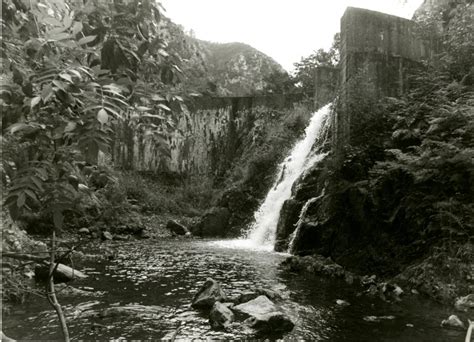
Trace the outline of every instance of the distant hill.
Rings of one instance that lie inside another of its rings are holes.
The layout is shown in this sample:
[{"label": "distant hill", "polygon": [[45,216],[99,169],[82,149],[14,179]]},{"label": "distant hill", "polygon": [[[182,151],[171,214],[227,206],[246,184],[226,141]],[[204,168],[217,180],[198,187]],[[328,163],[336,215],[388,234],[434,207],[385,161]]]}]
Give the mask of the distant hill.
[{"label": "distant hill", "polygon": [[253,94],[263,91],[267,85],[266,80],[272,73],[285,71],[278,63],[268,56],[247,44],[241,43],[215,43],[204,41],[198,41],[200,45],[204,48],[206,57],[209,74],[216,84],[220,92],[224,95],[228,95],[241,96]]},{"label": "distant hill", "polygon": [[245,96],[264,92],[268,84],[266,80],[276,73],[285,73],[284,69],[273,59],[249,45],[242,43],[215,43],[197,39],[185,33],[182,27],[177,25],[166,17],[160,24],[163,34],[163,38],[169,42],[169,46],[183,58],[183,68],[188,78],[183,82],[189,87],[201,92],[219,96]]}]

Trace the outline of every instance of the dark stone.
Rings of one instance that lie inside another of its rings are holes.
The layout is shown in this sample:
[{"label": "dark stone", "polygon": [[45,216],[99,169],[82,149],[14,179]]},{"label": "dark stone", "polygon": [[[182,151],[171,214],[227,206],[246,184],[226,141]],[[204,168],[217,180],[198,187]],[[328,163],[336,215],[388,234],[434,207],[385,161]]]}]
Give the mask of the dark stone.
[{"label": "dark stone", "polygon": [[290,318],[281,312],[272,312],[250,317],[246,320],[245,319],[245,324],[258,331],[264,333],[284,333],[293,330],[295,325]]},{"label": "dark stone", "polygon": [[192,301],[192,307],[197,308],[211,308],[215,302],[220,301],[220,302],[225,301],[226,296],[218,283],[212,278],[208,278],[194,297]]},{"label": "dark stone", "polygon": [[209,317],[210,323],[213,329],[227,328],[234,319],[234,315],[230,309],[224,304],[218,301],[213,304],[213,306]]},{"label": "dark stone", "polygon": [[290,199],[285,201],[280,212],[280,215],[276,231],[276,241],[274,249],[279,252],[283,252],[287,250],[289,241],[288,240],[289,236],[293,233],[296,228],[300,213],[304,203],[300,201]]},{"label": "dark stone", "polygon": [[225,236],[229,226],[230,213],[229,209],[221,207],[214,207],[204,214],[200,220],[192,229],[193,235],[208,237]]},{"label": "dark stone", "polygon": [[174,220],[169,220],[167,223],[166,228],[170,230],[172,232],[177,235],[185,235],[190,232],[189,231],[188,228]]}]

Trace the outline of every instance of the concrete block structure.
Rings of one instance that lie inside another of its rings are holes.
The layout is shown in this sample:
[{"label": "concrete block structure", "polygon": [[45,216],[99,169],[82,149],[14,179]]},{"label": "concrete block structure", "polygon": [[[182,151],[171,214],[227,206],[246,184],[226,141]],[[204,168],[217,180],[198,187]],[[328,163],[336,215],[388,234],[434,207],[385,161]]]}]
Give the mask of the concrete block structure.
[{"label": "concrete block structure", "polygon": [[363,90],[366,96],[376,99],[386,96],[397,97],[403,94],[409,88],[407,76],[410,70],[424,60],[430,58],[430,48],[417,36],[415,22],[410,20],[374,11],[364,9],[348,7],[341,20],[341,57],[340,66],[341,102],[342,106],[335,115],[334,121],[333,141],[336,149],[340,149],[345,144],[350,142],[351,121],[349,104],[352,89]]}]

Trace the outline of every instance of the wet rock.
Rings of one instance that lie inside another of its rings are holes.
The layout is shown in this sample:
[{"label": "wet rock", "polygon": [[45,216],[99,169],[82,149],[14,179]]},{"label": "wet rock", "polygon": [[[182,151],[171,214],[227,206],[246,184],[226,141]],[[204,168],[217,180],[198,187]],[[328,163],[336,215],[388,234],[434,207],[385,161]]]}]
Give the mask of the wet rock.
[{"label": "wet rock", "polygon": [[[62,282],[66,282],[77,279],[82,279],[87,278],[87,275],[81,272],[63,264],[59,264],[54,274],[54,281],[59,283]],[[49,273],[49,265],[40,265],[35,268],[35,275],[38,280],[47,280]]]},{"label": "wet rock", "polygon": [[268,312],[270,313],[261,314],[254,316],[250,317],[243,322],[253,329],[254,329],[260,332],[269,333],[282,333],[291,331],[294,327],[294,323],[292,322],[290,318],[281,312]]},{"label": "wet rock", "polygon": [[251,316],[243,322],[250,327],[260,332],[283,332],[292,331],[294,324],[289,317],[282,312],[280,310],[275,304],[264,295],[260,295],[259,297],[242,304],[237,305],[233,307],[234,311],[245,316]]},{"label": "wet rock", "polygon": [[90,297],[103,295],[106,292],[100,291],[94,291],[94,289],[93,288],[85,287],[82,289],[77,288],[64,284],[55,284],[55,290],[57,294],[57,295],[62,296],[74,296],[72,297],[85,296]]},{"label": "wet rock", "polygon": [[209,316],[210,323],[213,329],[227,328],[234,319],[234,315],[232,311],[224,304],[218,301],[214,303],[214,304],[210,313],[210,318]]},{"label": "wet rock", "polygon": [[142,230],[139,235],[139,238],[144,239],[150,239],[151,237],[150,233],[146,230]]},{"label": "wet rock", "polygon": [[474,308],[474,294],[469,294],[469,295],[462,297],[457,298],[456,302],[455,303],[455,308],[459,311],[467,311]]},{"label": "wet rock", "polygon": [[453,329],[461,329],[463,330],[465,328],[464,323],[460,320],[458,316],[454,315],[450,315],[448,319],[442,321],[441,324],[442,327]]},{"label": "wet rock", "polygon": [[336,303],[337,305],[342,306],[349,306],[350,304],[350,303],[344,300],[338,299],[337,298]]},{"label": "wet rock", "polygon": [[254,299],[239,305],[234,306],[233,310],[239,313],[249,316],[256,316],[266,314],[272,312],[277,312],[279,311],[273,302],[269,300],[266,296],[260,295]]},{"label": "wet rock", "polygon": [[207,278],[207,279],[200,289],[193,298],[191,306],[195,308],[211,308],[215,302],[220,301],[220,302],[225,301],[226,296],[220,286],[215,280],[211,278]]},{"label": "wet rock", "polygon": [[200,220],[192,229],[193,236],[194,235],[206,237],[212,237],[225,236],[228,229],[229,221],[231,214],[228,208],[218,207],[214,207],[208,211],[202,216]]},{"label": "wet rock", "polygon": [[113,236],[113,239],[119,241],[126,241],[130,239],[131,238],[127,235],[117,235]]},{"label": "wet rock", "polygon": [[282,295],[278,292],[270,289],[264,288],[259,288],[256,290],[258,294],[264,295],[271,300],[280,300],[282,299]]},{"label": "wet rock", "polygon": [[383,320],[391,320],[395,319],[395,316],[389,315],[391,316],[365,316],[363,319],[364,321],[369,322],[379,322]]},{"label": "wet rock", "polygon": [[99,315],[102,318],[115,318],[119,316],[126,316],[139,318],[152,319],[161,319],[162,317],[163,308],[158,306],[149,306],[134,304],[129,305],[112,307],[102,310]]},{"label": "wet rock", "polygon": [[83,235],[87,235],[90,234],[90,230],[87,228],[84,227],[78,230],[79,234]]},{"label": "wet rock", "polygon": [[113,235],[109,232],[108,231],[104,231],[101,236],[103,240],[111,240],[113,239]]},{"label": "wet rock", "polygon": [[188,228],[174,220],[169,220],[167,223],[166,228],[170,230],[172,232],[177,235],[185,235],[190,232],[189,231]]},{"label": "wet rock", "polygon": [[240,303],[245,303],[254,299],[258,297],[260,294],[256,292],[244,292],[237,297],[236,302],[237,303],[242,304]]}]

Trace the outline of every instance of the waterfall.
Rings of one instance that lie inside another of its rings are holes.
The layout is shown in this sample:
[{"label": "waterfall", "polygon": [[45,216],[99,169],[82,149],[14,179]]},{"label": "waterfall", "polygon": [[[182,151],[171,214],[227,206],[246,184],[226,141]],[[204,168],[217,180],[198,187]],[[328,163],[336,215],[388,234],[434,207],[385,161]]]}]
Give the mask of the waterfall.
[{"label": "waterfall", "polygon": [[294,183],[299,177],[315,163],[323,159],[326,154],[315,149],[313,153],[313,145],[317,142],[323,142],[325,133],[327,133],[328,121],[331,104],[328,104],[313,114],[309,124],[305,130],[305,136],[295,144],[289,155],[279,166],[276,180],[259,209],[255,214],[255,221],[250,228],[245,237],[249,245],[257,246],[272,249],[275,243],[276,231],[281,209],[284,202],[291,197],[291,190]]}]

